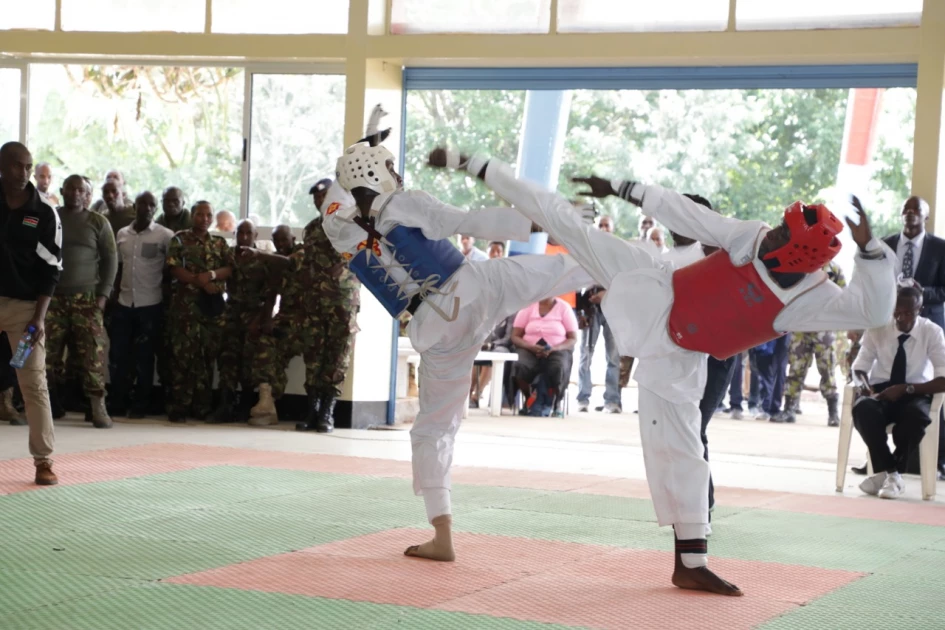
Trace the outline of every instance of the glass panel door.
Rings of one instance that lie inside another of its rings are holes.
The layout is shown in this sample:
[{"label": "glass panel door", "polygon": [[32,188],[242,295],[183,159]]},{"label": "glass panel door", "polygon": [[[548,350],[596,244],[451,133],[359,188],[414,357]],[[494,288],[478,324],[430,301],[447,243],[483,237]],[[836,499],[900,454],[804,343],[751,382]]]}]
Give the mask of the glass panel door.
[{"label": "glass panel door", "polygon": [[321,178],[334,178],[336,162],[342,151],[345,108],[345,77],[341,75],[253,73],[251,79],[251,112],[248,155],[248,216],[259,227],[272,227],[282,223],[298,229],[302,227],[318,215],[308,190]]}]

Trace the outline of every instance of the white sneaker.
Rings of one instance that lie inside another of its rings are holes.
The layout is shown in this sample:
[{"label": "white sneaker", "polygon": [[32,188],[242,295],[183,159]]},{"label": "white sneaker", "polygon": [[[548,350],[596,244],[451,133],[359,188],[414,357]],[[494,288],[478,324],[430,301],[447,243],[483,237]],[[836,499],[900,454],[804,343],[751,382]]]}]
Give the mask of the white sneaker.
[{"label": "white sneaker", "polygon": [[878,496],[883,499],[895,499],[902,495],[904,491],[904,483],[899,473],[895,472],[896,473],[888,473],[886,478],[881,488],[878,493]]},{"label": "white sneaker", "polygon": [[880,472],[866,478],[858,487],[865,493],[872,496],[876,496],[882,487],[886,479],[886,472]]},{"label": "white sneaker", "polygon": [[603,409],[603,413],[610,414],[618,414],[622,412],[620,405],[613,403],[606,403]]},{"label": "white sneaker", "polygon": [[743,411],[737,408],[732,410],[730,413],[730,417],[735,420],[741,420],[743,417]]},{"label": "white sneaker", "polygon": [[755,415],[753,419],[760,421],[768,421],[772,418],[771,417],[767,412],[761,411]]},{"label": "white sneaker", "polygon": [[578,405],[578,412],[588,412],[589,410],[589,403],[585,402],[579,402]]}]

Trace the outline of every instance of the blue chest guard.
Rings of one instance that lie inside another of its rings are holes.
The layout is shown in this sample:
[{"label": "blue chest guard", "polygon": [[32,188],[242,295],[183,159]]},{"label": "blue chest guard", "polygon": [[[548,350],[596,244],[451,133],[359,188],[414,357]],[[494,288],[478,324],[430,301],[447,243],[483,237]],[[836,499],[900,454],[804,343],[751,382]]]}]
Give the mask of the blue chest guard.
[{"label": "blue chest guard", "polygon": [[[422,299],[442,288],[466,260],[461,252],[448,240],[432,240],[425,237],[420,229],[398,225],[384,237],[384,244],[392,251],[394,262],[387,267],[369,247],[362,250],[349,261],[349,268],[393,317],[397,318],[407,310],[414,298]],[[389,273],[391,268],[399,268],[410,277],[411,283],[420,287],[410,287],[412,293]],[[440,312],[439,314],[449,321],[455,320],[456,310],[454,303],[453,313],[449,314]]]}]

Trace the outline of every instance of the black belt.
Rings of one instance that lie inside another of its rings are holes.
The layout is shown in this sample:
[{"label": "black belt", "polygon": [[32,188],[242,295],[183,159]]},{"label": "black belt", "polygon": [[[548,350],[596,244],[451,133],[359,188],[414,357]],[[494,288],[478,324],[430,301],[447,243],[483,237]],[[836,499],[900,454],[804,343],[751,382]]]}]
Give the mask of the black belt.
[{"label": "black belt", "polygon": [[411,299],[409,304],[406,310],[409,314],[414,315],[418,308],[419,308],[423,301],[419,294],[415,294]]}]

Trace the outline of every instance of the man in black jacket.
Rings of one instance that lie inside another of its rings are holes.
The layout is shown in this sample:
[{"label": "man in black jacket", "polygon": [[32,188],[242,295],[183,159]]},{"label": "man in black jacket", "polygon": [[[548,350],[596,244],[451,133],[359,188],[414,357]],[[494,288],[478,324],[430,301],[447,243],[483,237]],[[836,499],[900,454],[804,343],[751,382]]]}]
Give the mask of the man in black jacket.
[{"label": "man in black jacket", "polygon": [[[892,235],[883,239],[897,255],[898,261],[896,269],[904,278],[912,278],[923,287],[923,305],[920,315],[932,321],[945,330],[945,240],[928,233],[924,227],[929,216],[929,203],[920,197],[912,196],[904,203],[901,213],[903,228],[901,234]],[[939,479],[945,480],[945,418],[940,417],[938,468]]]},{"label": "man in black jacket", "polygon": [[57,212],[44,201],[30,181],[33,162],[29,149],[17,142],[9,142],[0,147],[0,267],[0,330],[6,332],[14,352],[25,332],[32,329],[32,351],[22,368],[17,370],[17,377],[24,400],[29,427],[29,448],[36,465],[35,482],[40,485],[53,485],[58,482],[50,458],[54,445],[54,432],[45,373],[44,323],[47,309],[60,275],[62,232]]}]

